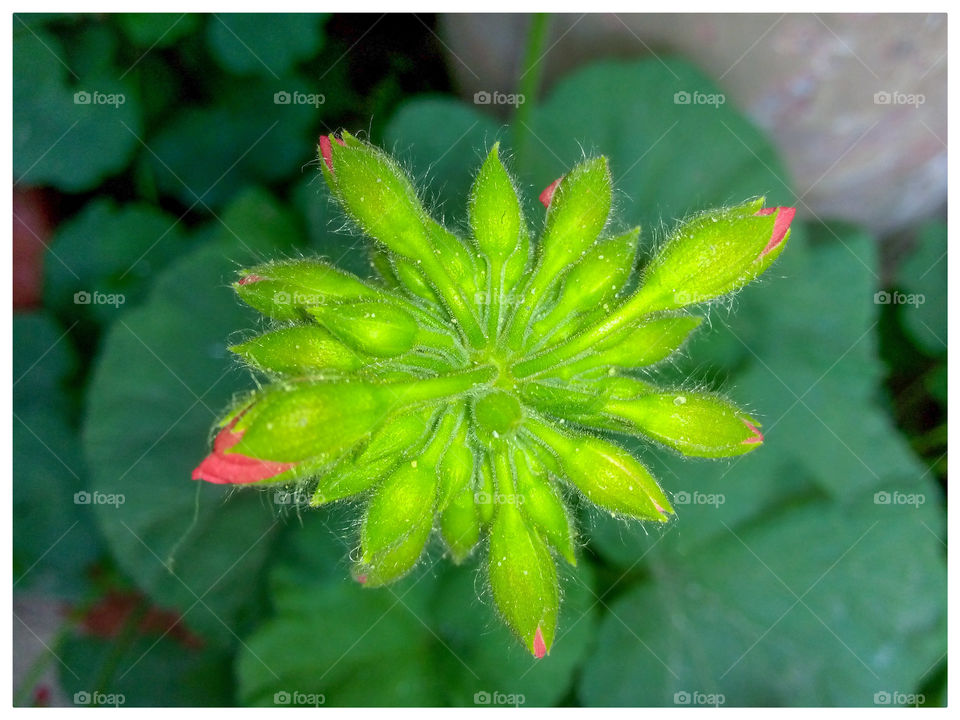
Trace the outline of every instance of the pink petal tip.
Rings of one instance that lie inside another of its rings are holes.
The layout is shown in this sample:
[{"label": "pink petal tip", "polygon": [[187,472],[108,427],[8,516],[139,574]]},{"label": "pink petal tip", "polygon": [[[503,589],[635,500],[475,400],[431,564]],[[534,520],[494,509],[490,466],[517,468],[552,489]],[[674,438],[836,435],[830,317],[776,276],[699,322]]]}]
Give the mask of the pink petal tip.
[{"label": "pink petal tip", "polygon": [[549,208],[555,191],[557,187],[564,177],[562,176],[558,178],[545,188],[539,196],[539,201],[543,204],[545,208]]},{"label": "pink petal tip", "polygon": [[547,651],[541,628],[538,626],[535,634],[534,643],[534,655],[536,659],[541,659],[546,655]]},{"label": "pink petal tip", "polygon": [[367,581],[367,576],[366,574],[362,574],[355,577],[356,580],[359,584],[364,585]]},{"label": "pink petal tip", "polygon": [[296,463],[288,463],[262,460],[227,451],[241,441],[244,432],[236,432],[232,429],[241,416],[237,416],[232,422],[221,430],[214,440],[213,450],[193,471],[192,480],[202,480],[215,484],[247,484],[269,479],[296,467]]},{"label": "pink petal tip", "polygon": [[245,285],[255,283],[264,280],[264,278],[258,275],[254,274],[248,274],[243,277],[238,281],[238,285]]},{"label": "pink petal tip", "polygon": [[773,207],[759,210],[755,215],[764,216],[772,214],[776,212],[775,222],[771,238],[767,245],[761,253],[759,257],[763,257],[772,251],[782,243],[796,214],[796,208],[788,207]]},{"label": "pink petal tip", "polygon": [[741,420],[754,435],[742,441],[742,444],[758,444],[764,442],[764,437],[758,428],[752,423],[745,419]]}]

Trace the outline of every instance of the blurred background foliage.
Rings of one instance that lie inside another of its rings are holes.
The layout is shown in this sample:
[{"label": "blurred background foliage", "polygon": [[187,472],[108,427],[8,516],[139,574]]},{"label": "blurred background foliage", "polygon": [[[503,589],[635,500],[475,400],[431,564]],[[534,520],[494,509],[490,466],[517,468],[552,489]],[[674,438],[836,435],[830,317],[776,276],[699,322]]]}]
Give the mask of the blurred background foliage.
[{"label": "blurred background foliage", "polygon": [[[789,250],[763,282],[709,312],[709,325],[660,377],[722,390],[764,420],[765,449],[729,462],[691,462],[636,444],[674,498],[679,518],[661,530],[581,512],[582,561],[567,574],[559,636],[550,658],[535,663],[497,621],[475,562],[453,568],[438,541],[413,576],[386,590],[368,591],[349,581],[347,558],[355,543],[353,507],[300,512],[275,495],[190,482],[190,471],[206,452],[211,423],[233,394],[254,382],[224,350],[231,336],[259,321],[231,295],[235,269],[270,258],[320,254],[362,275],[369,269],[365,240],[344,230],[316,170],[315,137],[343,126],[395,151],[447,223],[463,230],[466,189],[487,148],[502,139],[538,228],[537,193],[587,152],[608,155],[618,189],[616,226],[642,223],[646,253],[676,219],[691,211],[764,193],[771,205],[792,205],[795,196],[776,148],[734,106],[675,105],[677,91],[721,92],[708,74],[679,57],[643,57],[595,62],[565,75],[541,96],[534,81],[515,121],[457,97],[434,17],[405,15],[23,15],[13,17],[14,97],[14,567],[16,704],[73,704],[77,692],[123,693],[127,705],[274,704],[297,693],[340,705],[473,705],[498,692],[530,705],[675,705],[717,694],[729,705],[870,705],[911,693],[936,706],[946,701],[946,224],[939,216],[909,231],[912,249],[892,272],[879,272],[879,239],[848,223],[797,222]],[[894,293],[924,297],[923,304],[898,302]]]}]

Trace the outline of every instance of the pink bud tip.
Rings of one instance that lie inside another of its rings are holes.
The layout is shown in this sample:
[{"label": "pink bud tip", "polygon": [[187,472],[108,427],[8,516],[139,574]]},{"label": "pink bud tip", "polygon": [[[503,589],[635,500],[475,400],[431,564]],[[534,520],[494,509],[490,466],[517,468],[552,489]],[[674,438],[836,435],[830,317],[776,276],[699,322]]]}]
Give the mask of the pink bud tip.
[{"label": "pink bud tip", "polygon": [[753,434],[753,436],[742,441],[742,444],[758,444],[763,442],[764,438],[761,432],[754,424],[747,420],[742,418],[742,421]]},{"label": "pink bud tip", "polygon": [[756,215],[763,216],[777,213],[771,238],[767,245],[758,257],[762,258],[781,244],[784,239],[796,213],[796,208],[788,207],[776,207],[774,208],[764,208],[757,212]]},{"label": "pink bud tip", "polygon": [[325,135],[321,135],[319,139],[319,144],[321,155],[324,161],[331,173],[333,172],[332,157],[332,148],[329,136]]},{"label": "pink bud tip", "polygon": [[545,208],[549,208],[555,191],[557,187],[564,177],[562,176],[558,178],[545,188],[539,196],[539,200],[543,204]]},{"label": "pink bud tip", "polygon": [[656,500],[651,500],[655,508],[660,514],[664,514],[665,510],[665,509],[656,502]]},{"label": "pink bud tip", "polygon": [[366,574],[362,574],[355,577],[356,580],[359,584],[364,585],[367,581],[367,576]]},{"label": "pink bud tip", "polygon": [[296,463],[287,463],[262,460],[227,451],[241,441],[244,432],[234,432],[233,428],[241,416],[237,416],[233,421],[219,432],[214,441],[213,451],[193,470],[192,479],[203,480],[215,484],[248,484],[271,478],[296,467]]},{"label": "pink bud tip", "polygon": [[254,274],[249,274],[239,279],[238,283],[240,286],[255,283],[264,280],[264,278],[258,275]]},{"label": "pink bud tip", "polygon": [[534,641],[534,655],[536,659],[541,659],[546,655],[547,651],[541,628],[538,626],[536,630]]}]

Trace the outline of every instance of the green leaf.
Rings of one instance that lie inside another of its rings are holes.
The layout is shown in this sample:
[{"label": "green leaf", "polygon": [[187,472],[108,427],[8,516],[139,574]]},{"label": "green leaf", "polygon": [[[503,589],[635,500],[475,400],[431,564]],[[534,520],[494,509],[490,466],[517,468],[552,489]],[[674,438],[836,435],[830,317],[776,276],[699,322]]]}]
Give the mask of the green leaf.
[{"label": "green leaf", "polygon": [[[444,692],[437,657],[448,663],[451,658],[424,625],[424,618],[430,618],[426,600],[431,595],[430,578],[411,577],[388,589],[371,590],[345,581],[347,573],[340,560],[344,550],[342,543],[327,527],[326,519],[305,516],[304,527],[290,534],[289,558],[273,571],[270,584],[274,615],[262,621],[257,629],[245,640],[246,650],[237,655],[237,673],[240,702],[246,705],[273,706],[287,701],[292,706],[297,695],[323,695],[323,704],[332,707],[369,706],[432,706],[442,702]],[[309,702],[304,696],[297,704]]]},{"label": "green leaf", "polygon": [[897,282],[902,294],[897,296],[882,292],[877,294],[877,300],[891,302],[895,300],[904,305],[898,309],[905,326],[918,345],[930,354],[936,355],[946,351],[947,335],[947,226],[945,222],[931,222],[922,227],[916,250],[900,267],[897,274]]},{"label": "green leaf", "polygon": [[119,310],[135,305],[143,299],[157,273],[185,250],[184,231],[177,218],[146,204],[134,203],[120,206],[109,197],[95,199],[84,207],[80,213],[58,227],[47,254],[44,284],[46,304],[71,317],[91,317],[102,323],[108,322],[116,317]]},{"label": "green leaf", "polygon": [[61,327],[45,313],[15,314],[13,322],[13,531],[13,576],[15,590],[43,591],[78,600],[88,586],[90,567],[102,551],[89,503],[92,499],[87,492],[87,473],[81,457],[73,408],[69,398],[69,380],[76,368],[68,328]]},{"label": "green leaf", "polygon": [[651,578],[632,585],[609,610],[580,684],[579,697],[587,705],[671,706],[685,702],[679,693],[723,694],[725,706],[873,705],[875,692],[914,692],[928,670],[945,654],[945,570],[936,490],[928,483],[916,489],[927,497],[927,505],[876,505],[868,497],[849,507],[813,502],[780,511],[749,527],[727,531],[712,542],[708,550],[674,559],[657,548],[650,563]]},{"label": "green leaf", "polygon": [[[17,184],[50,185],[69,192],[80,192],[92,189],[106,178],[124,169],[140,145],[138,138],[142,134],[138,92],[130,78],[120,79],[111,65],[113,50],[100,42],[99,52],[92,56],[100,61],[97,67],[85,68],[79,58],[67,53],[57,38],[42,30],[34,31],[19,20],[14,23],[13,54],[13,174]],[[84,29],[71,47],[78,55],[88,34],[102,35],[93,25]],[[67,70],[71,63],[76,63],[76,69]]]},{"label": "green leaf", "polygon": [[215,60],[227,71],[241,75],[260,75],[277,79],[290,71],[297,62],[316,55],[324,43],[324,34],[322,29],[328,18],[329,14],[220,13],[207,19],[207,39]]},{"label": "green leaf", "polygon": [[119,13],[116,19],[122,30],[133,44],[146,50],[157,48],[170,47],[196,31],[200,24],[201,19],[200,15],[189,13]]},{"label": "green leaf", "polygon": [[[250,312],[243,310],[226,284],[238,262],[251,262],[250,250],[272,254],[296,240],[280,233],[281,226],[267,228],[251,222],[244,235],[245,247],[226,229],[160,273],[150,299],[113,324],[104,339],[89,390],[83,438],[93,491],[125,496],[122,506],[95,505],[98,523],[120,567],[159,604],[186,612],[184,622],[217,642],[232,642],[228,627],[257,600],[249,591],[269,554],[271,533],[276,523],[271,512],[254,494],[232,494],[230,489],[190,480],[191,469],[206,455],[209,428],[236,390],[250,386],[246,373],[231,371],[223,340],[236,327],[250,322]],[[239,217],[280,217],[283,211],[270,197],[255,192],[239,198],[223,217],[229,226]]]}]

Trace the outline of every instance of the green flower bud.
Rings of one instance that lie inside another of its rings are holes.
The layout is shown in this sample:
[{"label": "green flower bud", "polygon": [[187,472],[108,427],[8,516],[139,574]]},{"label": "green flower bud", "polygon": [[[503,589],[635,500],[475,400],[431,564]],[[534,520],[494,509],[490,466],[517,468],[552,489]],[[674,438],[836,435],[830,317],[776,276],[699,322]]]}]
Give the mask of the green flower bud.
[{"label": "green flower bud", "polygon": [[429,244],[425,225],[426,213],[410,180],[394,160],[377,148],[356,139],[348,133],[342,133],[342,142],[327,143],[331,153],[329,163],[322,163],[324,176],[344,210],[364,232],[394,252],[409,258],[418,258]]},{"label": "green flower bud", "polygon": [[593,244],[606,224],[610,212],[612,197],[612,179],[606,158],[600,157],[584,161],[563,178],[553,194],[547,214],[546,225],[540,248],[540,265],[537,275],[552,279],[565,268],[578,260],[583,253]]},{"label": "green flower bud", "polygon": [[647,321],[639,326],[614,335],[597,344],[595,353],[589,354],[574,362],[559,368],[551,374],[561,377],[568,378],[595,368],[621,367],[632,368],[646,367],[662,361],[677,351],[702,322],[702,318],[694,316],[664,316]]},{"label": "green flower bud", "polygon": [[606,413],[624,422],[628,428],[654,439],[688,456],[703,457],[727,457],[744,454],[757,448],[764,442],[755,420],[722,398],[704,393],[677,391],[669,393],[646,394],[627,400],[611,400],[603,407]]},{"label": "green flower bud", "polygon": [[440,512],[445,510],[454,498],[462,494],[463,490],[471,488],[476,462],[474,453],[468,443],[468,422],[463,409],[456,410],[462,417],[453,440],[445,453],[438,469],[440,476],[440,488],[437,505]]},{"label": "green flower bud", "polygon": [[516,250],[525,226],[521,206],[513,182],[499,158],[499,143],[495,143],[474,181],[468,208],[470,224],[474,239],[481,253],[487,256],[495,267],[500,267]]},{"label": "green flower bud", "polygon": [[542,421],[527,423],[531,431],[554,452],[564,475],[589,501],[615,514],[664,522],[668,519],[664,513],[672,513],[672,509],[665,495],[647,469],[629,453],[616,445],[592,436],[571,437]]},{"label": "green flower bud", "polygon": [[431,408],[405,412],[387,420],[371,437],[369,441],[356,447],[351,456],[333,466],[319,478],[311,505],[318,506],[353,496],[366,491],[386,476],[401,463],[411,460],[420,450],[433,423],[435,411]]},{"label": "green flower bud", "polygon": [[260,312],[278,320],[303,320],[303,308],[326,303],[378,298],[378,292],[354,276],[319,260],[297,260],[267,264],[243,271],[241,279],[233,285],[240,299]]},{"label": "green flower bud", "polygon": [[548,653],[554,639],[559,605],[559,589],[555,565],[545,542],[528,523],[515,505],[503,504],[498,507],[496,517],[490,531],[488,566],[490,586],[495,604],[505,621],[533,655],[539,659]]},{"label": "green flower bud", "polygon": [[481,523],[475,499],[475,492],[472,484],[468,483],[460,492],[453,497],[440,517],[441,534],[456,564],[462,563],[479,541],[481,530]]},{"label": "green flower bud", "polygon": [[437,465],[451,439],[459,420],[456,413],[446,413],[439,422],[433,437],[420,455],[408,463],[401,464],[374,493],[369,503],[361,534],[361,558],[354,575],[370,587],[386,584],[406,574],[415,564],[421,555],[432,530],[438,485]]},{"label": "green flower bud", "polygon": [[572,565],[576,565],[574,543],[570,517],[567,508],[555,487],[551,484],[545,468],[533,458],[521,451],[515,451],[513,457],[516,474],[516,488],[519,508],[525,517],[534,524],[548,542]]},{"label": "green flower bud", "polygon": [[313,325],[299,325],[269,332],[230,348],[231,352],[235,353],[258,369],[279,374],[303,376],[325,372],[351,372],[364,366],[367,360],[323,329]]},{"label": "green flower bud", "polygon": [[667,310],[707,301],[739,289],[762,273],[781,253],[790,234],[789,226],[795,214],[794,208],[779,208],[763,209],[763,198],[733,208],[701,214],[680,226],[646,269],[644,281],[644,295],[648,310]]},{"label": "green flower bud", "polygon": [[332,334],[353,348],[369,355],[380,357],[395,357],[412,349],[417,342],[419,329],[416,319],[409,313],[397,306],[381,302],[360,302],[347,305],[311,307],[308,312]]},{"label": "green flower bud", "polygon": [[571,268],[563,281],[563,285],[555,304],[548,314],[533,325],[533,337],[545,337],[563,321],[576,323],[576,313],[585,309],[589,312],[598,306],[602,306],[622,290],[632,272],[637,250],[640,228],[635,228],[622,235],[602,241],[589,250],[578,263]]}]

